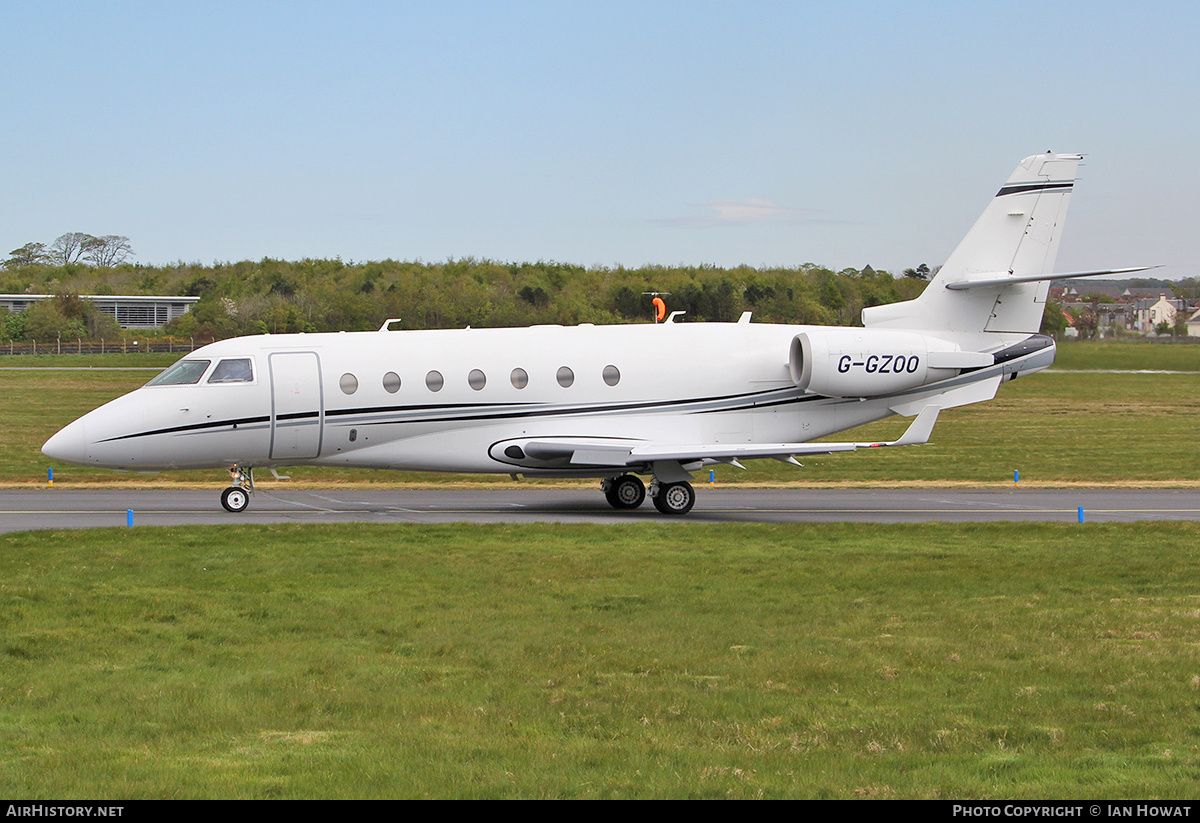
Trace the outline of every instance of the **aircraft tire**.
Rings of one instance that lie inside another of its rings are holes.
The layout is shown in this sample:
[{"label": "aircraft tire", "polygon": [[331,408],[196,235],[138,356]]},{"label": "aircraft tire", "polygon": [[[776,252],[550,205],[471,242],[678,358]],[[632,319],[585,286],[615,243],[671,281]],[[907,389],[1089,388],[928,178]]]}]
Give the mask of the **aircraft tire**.
[{"label": "aircraft tire", "polygon": [[645,487],[641,480],[632,475],[626,474],[612,480],[606,492],[606,499],[613,508],[630,510],[638,508],[644,501],[646,494]]},{"label": "aircraft tire", "polygon": [[228,511],[232,513],[240,513],[246,510],[250,501],[250,495],[245,489],[237,486],[231,486],[223,491],[221,495],[221,502],[223,507]]},{"label": "aircraft tire", "polygon": [[688,482],[679,482],[661,485],[657,494],[653,499],[654,504],[660,513],[668,515],[683,515],[688,513],[694,505],[696,497],[693,487]]}]

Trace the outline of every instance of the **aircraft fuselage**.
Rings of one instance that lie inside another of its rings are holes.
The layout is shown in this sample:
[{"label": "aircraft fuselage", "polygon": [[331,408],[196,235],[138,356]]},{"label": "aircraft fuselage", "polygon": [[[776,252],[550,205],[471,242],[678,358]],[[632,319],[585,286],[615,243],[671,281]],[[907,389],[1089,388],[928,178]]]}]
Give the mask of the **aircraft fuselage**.
[{"label": "aircraft fuselage", "polygon": [[[522,438],[607,438],[663,444],[801,443],[888,416],[897,396],[870,399],[826,397],[798,388],[789,369],[789,347],[799,333],[821,334],[821,327],[741,323],[664,324],[271,335],[221,340],[183,358],[197,369],[186,383],[146,386],[113,401],[70,425],[47,444],[46,453],[71,462],[141,471],[306,464],[365,468],[497,473],[607,475],[613,470],[508,455],[493,446]],[[913,356],[880,348],[855,360],[857,370],[906,369]],[[247,367],[232,379],[224,378],[220,364],[243,361]],[[849,355],[839,355],[833,368],[849,363]]]}]

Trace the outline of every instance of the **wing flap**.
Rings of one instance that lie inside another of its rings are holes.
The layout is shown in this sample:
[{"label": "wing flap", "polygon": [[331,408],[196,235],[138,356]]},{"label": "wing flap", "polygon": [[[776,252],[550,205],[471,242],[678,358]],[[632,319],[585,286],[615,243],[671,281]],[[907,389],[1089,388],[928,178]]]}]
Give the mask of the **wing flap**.
[{"label": "wing flap", "polygon": [[573,467],[596,466],[619,468],[671,462],[682,464],[704,461],[733,462],[742,459],[774,459],[794,463],[796,456],[826,454],[854,451],[860,448],[918,445],[928,442],[942,406],[926,403],[901,437],[895,441],[879,442],[847,442],[682,444],[580,437],[540,438],[496,444],[510,450],[517,445],[518,452],[505,452],[511,459],[553,462]]},{"label": "wing flap", "polygon": [[630,456],[630,463],[671,460],[685,462],[708,459],[714,460],[764,458],[784,458],[797,455],[823,454],[856,450],[857,444],[852,443],[779,443],[775,444],[709,444],[699,445],[677,444],[654,444],[638,447],[632,450]]}]

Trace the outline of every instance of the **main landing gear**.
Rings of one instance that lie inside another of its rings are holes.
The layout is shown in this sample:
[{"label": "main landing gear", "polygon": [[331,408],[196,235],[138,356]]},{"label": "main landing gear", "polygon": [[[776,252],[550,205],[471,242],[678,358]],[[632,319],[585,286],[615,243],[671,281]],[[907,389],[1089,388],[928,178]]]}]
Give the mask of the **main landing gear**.
[{"label": "main landing gear", "polygon": [[222,492],[221,497],[222,506],[231,513],[240,513],[246,510],[250,501],[250,496],[253,491],[253,468],[244,469],[235,465],[229,470],[233,484]]},{"label": "main landing gear", "polygon": [[661,513],[667,515],[685,515],[693,508],[696,498],[695,492],[690,483],[684,481],[660,484],[656,480],[651,487],[651,494],[656,509]]},{"label": "main landing gear", "polygon": [[617,509],[635,509],[643,503],[646,495],[645,487],[640,479],[633,475],[626,474],[613,479],[603,481],[602,488],[610,505]]},{"label": "main landing gear", "polygon": [[[687,482],[660,483],[656,478],[651,484],[649,492],[656,509],[662,514],[671,515],[683,515],[688,513],[694,505],[696,497],[693,487]],[[631,510],[641,506],[646,496],[646,489],[641,480],[634,475],[626,474],[615,478],[603,480],[601,487],[610,505],[617,509]]]}]

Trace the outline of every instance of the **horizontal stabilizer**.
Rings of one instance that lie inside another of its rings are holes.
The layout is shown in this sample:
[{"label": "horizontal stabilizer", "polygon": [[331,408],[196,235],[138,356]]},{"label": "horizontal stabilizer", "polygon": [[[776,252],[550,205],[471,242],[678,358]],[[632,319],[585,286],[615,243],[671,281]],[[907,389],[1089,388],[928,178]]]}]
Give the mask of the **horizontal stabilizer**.
[{"label": "horizontal stabilizer", "polygon": [[980,277],[960,280],[944,284],[945,288],[953,290],[964,290],[976,288],[1000,287],[1022,283],[1091,277],[1113,274],[1123,274],[1149,270],[1161,266],[1141,266],[1137,267],[1062,273],[1015,276],[999,272],[982,274]]}]

